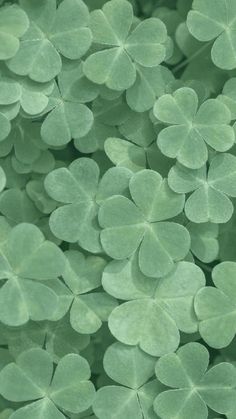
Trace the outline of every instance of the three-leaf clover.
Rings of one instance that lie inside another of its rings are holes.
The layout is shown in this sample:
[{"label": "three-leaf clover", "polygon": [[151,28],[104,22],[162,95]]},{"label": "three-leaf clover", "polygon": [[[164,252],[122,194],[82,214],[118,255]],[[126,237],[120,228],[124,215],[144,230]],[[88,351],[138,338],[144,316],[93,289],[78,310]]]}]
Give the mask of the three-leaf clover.
[{"label": "three-leaf clover", "polygon": [[93,115],[90,109],[85,105],[80,103],[77,98],[71,98],[67,88],[67,83],[63,83],[59,74],[58,79],[58,86],[56,83],[50,98],[50,111],[47,115],[41,126],[41,136],[45,143],[54,146],[61,146],[67,144],[73,138],[82,137],[90,131],[93,123]]},{"label": "three-leaf clover", "polygon": [[106,321],[110,313],[117,305],[116,300],[100,290],[96,292],[89,292],[95,290],[101,286],[102,273],[106,265],[106,261],[100,257],[96,256],[90,256],[86,258],[82,253],[71,249],[70,251],[66,252],[67,262],[63,277],[64,281],[71,291],[70,323],[73,329],[82,334],[89,334],[94,333],[102,326],[102,321]]},{"label": "three-leaf clover", "polygon": [[141,271],[146,275],[156,277],[165,275],[173,268],[174,262],[183,259],[186,255],[190,246],[190,239],[187,230],[182,226],[176,223],[163,221],[178,215],[182,211],[184,203],[184,195],[178,195],[172,192],[167,183],[158,172],[146,169],[137,173],[130,179],[129,188],[133,201],[123,196],[113,196],[102,203],[99,212],[99,222],[102,228],[101,237],[101,243],[106,253],[114,259],[124,259],[130,256],[139,248],[139,263]]},{"label": "three-leaf clover", "polygon": [[154,410],[161,419],[189,419],[190,417],[194,419],[208,419],[208,407],[219,413],[225,414],[229,412],[235,399],[235,385],[236,373],[235,368],[232,364],[224,362],[216,365],[208,370],[209,358],[209,354],[206,348],[202,345],[198,343],[190,343],[181,347],[176,353],[168,354],[160,358],[156,365],[156,373],[157,377],[164,385],[173,388],[160,393],[154,401]]},{"label": "three-leaf clover", "polygon": [[58,297],[48,286],[43,284],[43,282],[51,279],[55,279],[63,273],[65,266],[65,260],[62,251],[53,243],[45,240],[43,235],[39,229],[33,225],[25,223],[21,223],[13,228],[9,233],[7,239],[1,244],[0,251],[0,276],[2,280],[6,280],[0,290],[0,320],[4,323],[11,326],[18,326],[27,322],[30,318],[34,320],[44,320],[51,317],[57,308]]},{"label": "three-leaf clover", "polygon": [[27,14],[30,20],[30,24],[29,28],[22,38],[18,52],[6,63],[11,71],[19,75],[28,75],[32,80],[40,82],[46,82],[52,79],[60,73],[62,64],[60,54],[69,59],[78,59],[86,53],[90,46],[92,41],[91,30],[87,27],[89,19],[89,13],[87,7],[83,1],[79,0],[64,0],[56,9],[56,0],[46,0],[42,2],[35,0],[21,0],[20,4]]},{"label": "three-leaf clover", "polygon": [[178,164],[172,167],[169,173],[168,180],[170,186],[175,192],[182,193],[186,193],[193,192],[186,201],[185,206],[185,214],[190,221],[197,223],[204,223],[209,221],[215,223],[226,223],[232,216],[234,209],[232,202],[227,196],[236,197],[236,157],[227,153],[223,153],[215,156],[211,161],[209,166],[208,173],[205,165],[201,169],[192,170],[184,167]]},{"label": "three-leaf clover", "polygon": [[73,161],[68,168],[60,168],[55,170],[48,174],[45,180],[45,188],[49,195],[54,199],[64,204],[58,208],[51,214],[50,221],[50,227],[55,236],[63,240],[73,243],[78,241],[83,248],[92,252],[102,252],[99,236],[100,230],[97,219],[98,208],[100,203],[106,198],[115,194],[123,193],[128,187],[129,178],[133,174],[128,169],[122,168],[110,168],[99,182],[99,167],[94,160],[87,158],[81,158]]},{"label": "three-leaf clover", "polygon": [[223,103],[216,99],[208,99],[198,108],[198,97],[196,93],[192,88],[184,87],[177,90],[172,94],[167,94],[160,97],[154,105],[154,115],[162,122],[169,126],[161,131],[158,135],[158,145],[162,152],[168,157],[175,158],[183,165],[192,169],[197,169],[204,165],[208,158],[208,149],[207,145],[217,151],[222,152],[229,150],[233,146],[235,139],[234,129],[230,126],[231,116],[230,111]]},{"label": "three-leaf clover", "polygon": [[90,23],[93,36],[93,41],[101,47],[98,51],[91,54],[86,60],[84,64],[84,73],[90,80],[98,84],[104,84],[111,89],[116,90],[125,90],[134,84],[136,77],[136,68],[134,62],[145,67],[153,67],[158,65],[165,59],[166,53],[167,32],[164,24],[158,18],[151,18],[141,22],[134,29],[132,28],[133,18],[133,9],[130,3],[125,0],[111,0],[106,3],[102,9],[91,12],[91,18]]},{"label": "three-leaf clover", "polygon": [[63,419],[65,417],[61,410],[73,413],[78,413],[89,408],[94,398],[95,390],[93,385],[90,380],[90,370],[88,362],[82,357],[76,354],[68,354],[60,360],[54,373],[53,363],[51,357],[45,350],[34,348],[20,354],[15,363],[8,364],[0,373],[0,392],[3,397],[11,401],[18,402],[23,402],[27,401],[32,402],[16,410],[12,416],[13,419],[39,419],[43,417],[46,419]]},{"label": "three-leaf clover", "polygon": [[[196,332],[198,327],[196,315],[193,310],[193,300],[198,290],[204,287],[205,281],[204,275],[200,268],[189,262],[179,262],[171,273],[162,279],[158,279],[152,290],[140,290],[140,294],[133,294],[132,300],[122,304],[113,310],[109,318],[108,324],[113,335],[121,342],[130,345],[139,345],[142,350],[153,356],[160,356],[169,352],[175,351],[178,347],[180,340],[179,330],[188,333],[192,333]],[[114,273],[110,273],[106,270],[106,285],[110,277],[114,281],[113,277]],[[131,294],[136,284],[134,283],[133,288],[127,287]]]},{"label": "three-leaf clover", "polygon": [[200,290],[195,299],[195,309],[199,322],[199,331],[202,337],[211,347],[218,348],[226,347],[232,340],[236,332],[235,321],[236,293],[236,266],[235,262],[222,262],[215,267],[212,272],[212,277],[215,287],[209,286]]},{"label": "three-leaf clover", "polygon": [[215,65],[223,69],[230,70],[236,68],[236,39],[235,35],[236,21],[236,11],[235,2],[231,0],[217,1],[212,2],[211,0],[194,0],[192,6],[192,10],[189,11],[187,18],[187,25],[192,35],[200,41],[214,41],[211,51],[211,56]]},{"label": "three-leaf clover", "polygon": [[129,347],[117,342],[107,348],[103,361],[104,368],[108,376],[121,385],[112,385],[106,386],[98,390],[93,405],[93,409],[96,415],[100,419],[109,419],[112,411],[114,412],[117,419],[128,419],[132,417],[136,419],[142,419],[149,410],[149,415],[153,411],[152,404],[155,397],[162,389],[162,385],[155,380],[146,383],[154,375],[155,359],[149,355],[141,351],[137,346]]}]

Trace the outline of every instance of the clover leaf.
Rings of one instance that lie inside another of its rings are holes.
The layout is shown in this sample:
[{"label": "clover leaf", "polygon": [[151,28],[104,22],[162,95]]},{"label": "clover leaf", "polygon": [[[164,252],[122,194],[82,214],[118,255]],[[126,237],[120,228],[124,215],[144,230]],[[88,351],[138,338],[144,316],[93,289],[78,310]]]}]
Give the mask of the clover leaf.
[{"label": "clover leaf", "polygon": [[174,80],[172,73],[165,67],[160,65],[153,67],[144,67],[136,64],[136,70],[137,72],[136,79],[133,85],[127,90],[126,94],[127,102],[131,109],[137,112],[144,112],[152,108],[157,98],[166,93],[166,85]]},{"label": "clover leaf", "polygon": [[[165,275],[172,269],[174,262],[185,257],[189,249],[189,236],[187,230],[182,226],[176,223],[163,221],[175,216],[181,212],[184,204],[184,196],[178,195],[172,192],[168,186],[166,180],[163,180],[160,174],[151,170],[144,170],[135,174],[130,181],[130,191],[133,201],[123,196],[115,196],[108,199],[102,204],[99,213],[99,223],[103,229],[101,233],[101,243],[106,253],[114,259],[123,259],[129,257],[136,251],[139,246],[139,263],[141,270],[145,275],[156,277]],[[175,240],[176,234],[178,237],[178,244]]]},{"label": "clover leaf", "polygon": [[62,64],[60,54],[67,58],[74,59],[78,59],[86,53],[91,44],[92,39],[91,32],[87,26],[89,18],[88,10],[85,4],[80,0],[64,0],[56,9],[56,0],[46,0],[39,3],[35,0],[21,0],[20,4],[30,18],[30,24],[29,28],[22,38],[20,44],[20,48],[13,58],[8,61],[7,65],[11,71],[19,75],[27,75],[33,80],[39,82],[46,82],[52,79],[60,73]]},{"label": "clover leaf", "polygon": [[[189,262],[179,262],[171,273],[167,276],[157,280],[153,291],[141,296],[134,296],[133,300],[122,304],[113,310],[109,318],[108,324],[113,335],[121,342],[130,345],[139,345],[142,350],[153,356],[159,356],[177,349],[180,341],[179,330],[188,333],[194,333],[197,329],[197,320],[193,310],[193,299],[199,289],[203,287],[205,282],[204,275],[200,268]],[[110,273],[106,272],[106,278]],[[191,276],[191,281],[188,280]]]},{"label": "clover leaf", "polygon": [[192,10],[189,11],[187,18],[187,24],[190,31],[193,36],[200,41],[214,41],[211,51],[211,56],[215,65],[223,69],[229,70],[236,67],[236,60],[235,47],[236,43],[234,31],[235,30],[236,10],[234,2],[227,0],[223,2],[214,2],[214,6],[213,8],[211,0],[194,0],[192,6]]},{"label": "clover leaf", "polygon": [[84,255],[77,251],[71,250],[65,253],[68,261],[63,276],[64,281],[71,291],[70,323],[73,329],[79,333],[84,334],[89,334],[94,333],[102,326],[102,321],[106,321],[110,313],[117,305],[116,300],[105,293],[100,291],[89,293],[94,290],[95,290],[101,286],[101,279],[103,270],[106,264],[105,260],[100,257],[95,256],[91,256],[85,259]]},{"label": "clover leaf", "polygon": [[43,320],[51,317],[57,306],[58,298],[54,292],[40,281],[44,281],[55,278],[64,272],[65,262],[62,251],[53,243],[45,240],[43,235],[39,229],[33,225],[25,223],[21,223],[13,228],[10,232],[6,241],[0,246],[1,262],[0,275],[2,280],[7,280],[0,289],[0,318],[3,323],[12,326],[16,326],[26,323],[30,318],[34,320]]},{"label": "clover leaf", "polygon": [[234,319],[235,317],[235,306],[236,302],[235,297],[235,278],[236,266],[234,262],[222,262],[215,267],[212,272],[212,278],[216,287],[206,287],[197,294],[195,302],[195,310],[200,323],[199,324],[199,331],[204,340],[211,346],[217,348],[227,347],[232,340],[236,332]]},{"label": "clover leaf", "polygon": [[13,57],[17,52],[19,48],[20,44],[19,40],[24,34],[27,30],[29,25],[29,21],[27,16],[25,12],[21,8],[16,5],[8,5],[10,6],[1,7],[0,14],[0,60],[7,60]]},{"label": "clover leaf", "polygon": [[50,227],[55,236],[72,243],[77,242],[84,248],[92,252],[98,252],[102,251],[99,237],[100,233],[100,229],[97,220],[98,207],[99,202],[112,195],[118,193],[122,193],[128,188],[128,184],[131,172],[123,168],[113,168],[109,170],[99,182],[99,168],[94,160],[87,158],[82,158],[75,160],[68,168],[60,168],[53,171],[45,178],[45,187],[48,194],[54,199],[68,205],[62,205],[53,212],[50,218]]},{"label": "clover leaf", "polygon": [[91,405],[95,393],[93,384],[89,381],[90,375],[90,369],[86,360],[79,355],[73,354],[67,355],[60,360],[54,373],[53,372],[53,363],[49,354],[44,350],[35,348],[24,352],[18,357],[15,363],[8,364],[0,373],[0,392],[6,399],[16,402],[29,401],[31,403],[15,411],[12,416],[13,419],[26,419],[34,417],[36,419],[43,417],[53,419],[66,418],[60,409],[66,410],[72,413],[78,413],[86,409]]},{"label": "clover leaf", "polygon": [[68,95],[66,83],[61,82],[60,75],[58,78],[58,86],[55,85],[50,99],[51,103],[51,110],[46,117],[41,127],[41,132],[42,138],[46,144],[53,146],[59,146],[67,144],[73,138],[82,137],[88,133],[92,126],[93,122],[93,115],[89,108],[86,105],[82,104],[75,99],[71,99],[70,95]]},{"label": "clover leaf", "polygon": [[[155,380],[146,383],[154,374],[155,359],[141,351],[138,347],[128,347],[117,342],[107,348],[103,361],[105,370],[108,376],[121,385],[107,386],[98,390],[93,405],[93,409],[96,415],[100,419],[108,419],[108,412],[115,411],[117,419],[133,417],[142,419],[148,410],[151,415],[153,401],[156,393],[161,392],[162,386]],[[109,409],[107,405],[109,403]]]},{"label": "clover leaf", "polygon": [[231,218],[234,208],[232,203],[228,196],[235,197],[236,195],[235,183],[236,163],[236,157],[227,153],[222,153],[213,158],[209,166],[208,174],[206,174],[206,168],[204,165],[201,169],[193,170],[189,169],[177,164],[170,170],[168,178],[169,185],[175,192],[186,193],[193,192],[186,201],[185,206],[185,214],[190,221],[197,223],[204,223],[209,221],[215,223],[225,223]]},{"label": "clover leaf", "polygon": [[133,15],[133,10],[131,4],[125,0],[111,0],[105,4],[101,10],[96,10],[91,12],[91,21],[90,23],[94,42],[103,48],[98,51],[93,53],[85,60],[84,67],[84,73],[90,80],[98,84],[104,84],[111,89],[116,90],[125,90],[134,84],[136,77],[136,72],[135,63],[145,67],[153,67],[158,65],[164,60],[166,53],[167,32],[164,24],[158,18],[151,18],[140,23],[132,31]]},{"label": "clover leaf", "polygon": [[194,419],[208,419],[208,407],[219,413],[228,413],[233,403],[235,396],[235,369],[231,363],[220,363],[207,370],[209,362],[209,354],[206,348],[202,344],[190,342],[179,349],[176,353],[168,354],[160,358],[156,365],[156,373],[157,377],[164,385],[173,388],[160,393],[154,401],[154,410],[161,419],[170,419],[174,417],[179,419],[183,419],[191,417]]},{"label": "clover leaf", "polygon": [[186,226],[190,234],[191,238],[191,250],[194,255],[200,260],[205,263],[209,263],[213,261],[217,258],[219,251],[219,242],[218,238],[219,232],[219,225],[211,223],[206,223],[196,224],[191,222]]},{"label": "clover leaf", "polygon": [[229,150],[233,145],[235,140],[234,129],[230,126],[231,116],[229,110],[224,104],[216,99],[208,99],[198,108],[198,97],[194,90],[186,86],[175,91],[173,95],[169,94],[161,96],[154,105],[154,115],[162,122],[169,126],[161,131],[158,136],[158,145],[163,153],[169,157],[177,159],[180,164],[192,169],[197,169],[204,165],[208,158],[208,150],[207,145],[217,151],[222,152]]}]

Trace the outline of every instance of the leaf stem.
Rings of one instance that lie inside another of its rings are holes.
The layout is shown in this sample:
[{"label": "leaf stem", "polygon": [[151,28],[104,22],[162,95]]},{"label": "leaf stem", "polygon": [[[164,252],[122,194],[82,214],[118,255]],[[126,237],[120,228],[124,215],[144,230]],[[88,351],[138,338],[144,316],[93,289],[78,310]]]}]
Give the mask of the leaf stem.
[{"label": "leaf stem", "polygon": [[212,42],[213,41],[210,41],[206,43],[193,54],[189,57],[188,57],[183,61],[172,69],[172,72],[175,73],[179,71],[182,68],[188,64],[205,50]]}]

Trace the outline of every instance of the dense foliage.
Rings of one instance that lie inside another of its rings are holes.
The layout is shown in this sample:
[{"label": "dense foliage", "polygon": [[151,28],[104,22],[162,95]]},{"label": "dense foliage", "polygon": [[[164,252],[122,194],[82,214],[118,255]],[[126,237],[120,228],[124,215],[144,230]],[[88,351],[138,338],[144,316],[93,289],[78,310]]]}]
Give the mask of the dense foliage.
[{"label": "dense foliage", "polygon": [[0,356],[0,419],[236,419],[236,78],[236,0],[0,0]]}]

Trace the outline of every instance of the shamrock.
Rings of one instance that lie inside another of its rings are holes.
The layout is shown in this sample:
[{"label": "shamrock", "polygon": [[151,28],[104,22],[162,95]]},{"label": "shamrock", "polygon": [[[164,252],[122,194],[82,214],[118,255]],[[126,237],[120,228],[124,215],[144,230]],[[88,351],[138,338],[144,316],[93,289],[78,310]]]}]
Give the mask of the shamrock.
[{"label": "shamrock", "polygon": [[154,114],[158,120],[171,126],[163,129],[159,134],[157,142],[160,149],[166,156],[177,159],[180,164],[192,169],[197,169],[204,165],[208,158],[208,150],[207,145],[217,151],[222,152],[229,150],[233,146],[235,139],[234,130],[230,125],[231,117],[229,109],[220,101],[216,99],[208,99],[198,108],[198,97],[194,90],[188,87],[184,87],[177,90],[172,94],[167,94],[160,97],[154,105]]},{"label": "shamrock", "polygon": [[[175,351],[178,347],[180,340],[179,330],[188,333],[193,333],[197,331],[197,319],[193,311],[193,300],[198,290],[204,286],[205,282],[204,274],[198,266],[188,262],[179,262],[170,274],[158,280],[154,285],[154,290],[150,291],[141,289],[136,278],[134,284],[128,285],[127,289],[130,293],[133,300],[122,304],[113,310],[108,321],[109,327],[115,338],[123,343],[130,345],[139,345],[142,350],[153,356],[160,356],[169,352]],[[109,277],[114,281],[116,278],[112,272],[106,271],[106,284]],[[139,291],[139,295],[135,292],[135,288]],[[121,282],[117,283],[118,288]]]},{"label": "shamrock", "polygon": [[46,82],[52,79],[60,73],[62,64],[60,54],[69,59],[78,59],[86,53],[91,44],[92,39],[91,32],[87,26],[89,18],[89,13],[85,4],[80,0],[64,0],[56,9],[56,0],[46,0],[39,2],[36,0],[21,0],[20,3],[23,9],[27,14],[30,20],[30,24],[29,28],[22,38],[18,52],[7,63],[8,68],[13,72],[19,75],[27,75],[33,80],[39,82]]},{"label": "shamrock", "polygon": [[190,243],[189,235],[186,229],[182,226],[176,223],[162,221],[174,217],[182,211],[184,203],[184,195],[178,195],[172,192],[164,178],[163,180],[159,173],[147,169],[136,173],[131,179],[129,185],[130,191],[133,201],[123,196],[114,196],[106,200],[101,206],[99,212],[99,222],[102,228],[101,237],[101,243],[106,253],[114,259],[123,259],[129,257],[136,251],[139,246],[139,263],[141,270],[145,275],[156,277],[166,275],[173,267],[174,261],[177,261],[185,257],[189,249]]},{"label": "shamrock", "polygon": [[45,240],[43,235],[39,229],[32,224],[22,223],[12,228],[7,238],[0,246],[0,278],[6,281],[0,290],[0,320],[4,323],[11,326],[17,326],[26,323],[30,318],[34,320],[43,320],[51,317],[57,307],[58,299],[56,294],[48,287],[41,282],[55,278],[64,272],[65,263],[64,256],[61,250],[53,243]]},{"label": "shamrock", "polygon": [[154,409],[157,415],[162,419],[190,419],[208,419],[208,407],[219,413],[223,414],[228,413],[232,405],[236,395],[235,386],[236,373],[235,368],[232,364],[224,362],[216,365],[208,370],[209,358],[209,354],[206,348],[202,345],[198,343],[188,343],[180,348],[176,353],[167,354],[159,359],[156,365],[156,374],[159,381],[172,389],[164,391],[158,395],[154,402]]},{"label": "shamrock", "polygon": [[116,412],[117,419],[128,419],[132,417],[136,419],[141,419],[148,414],[154,414],[152,405],[154,398],[162,389],[162,385],[155,380],[146,383],[154,374],[155,359],[141,351],[137,346],[129,347],[116,342],[106,350],[103,362],[106,373],[110,377],[116,382],[122,385],[113,385],[104,387],[98,390],[93,405],[93,409],[96,415],[100,419],[109,419],[111,412]]},{"label": "shamrock", "polygon": [[90,23],[94,42],[102,47],[98,51],[93,53],[86,59],[83,67],[85,75],[92,81],[98,84],[104,84],[111,89],[116,90],[125,90],[134,84],[136,77],[136,68],[134,63],[146,67],[153,67],[158,65],[165,59],[166,53],[167,32],[164,24],[158,18],[150,18],[138,24],[134,29],[132,28],[133,18],[133,10],[131,4],[125,0],[111,0],[104,5],[102,9],[91,12],[91,19]]},{"label": "shamrock", "polygon": [[203,339],[211,346],[215,348],[219,348],[226,347],[232,340],[236,332],[235,324],[236,290],[235,280],[236,276],[236,264],[233,262],[223,262],[214,267],[212,274],[212,278],[216,287],[206,287],[197,294],[195,302],[195,310],[200,323],[199,324],[199,331]]},{"label": "shamrock", "polygon": [[9,6],[1,7],[0,13],[0,60],[7,60],[13,57],[17,53],[20,44],[19,40],[24,34],[27,30],[29,26],[29,21],[27,16],[25,12],[21,8],[16,5],[7,5]]},{"label": "shamrock", "polygon": [[194,191],[186,201],[185,206],[185,214],[190,221],[197,223],[204,223],[209,221],[215,223],[225,223],[231,218],[234,208],[232,202],[227,196],[236,197],[236,189],[235,185],[236,177],[236,157],[227,153],[223,153],[215,156],[210,163],[208,173],[205,165],[200,169],[194,170],[188,169],[178,164],[174,166],[169,172],[168,181],[170,186],[175,192],[182,193],[188,193]]},{"label": "shamrock", "polygon": [[45,188],[50,197],[64,204],[58,208],[51,214],[49,223],[52,231],[55,236],[71,243],[78,242],[83,248],[92,252],[102,252],[99,236],[100,230],[97,220],[98,206],[104,199],[115,194],[123,193],[128,187],[128,183],[132,172],[124,168],[110,168],[99,182],[99,168],[94,160],[87,158],[81,158],[73,161],[68,168],[60,168],[53,171],[46,176],[45,181]]},{"label": "shamrock", "polygon": [[42,124],[41,131],[42,138],[46,144],[53,146],[59,146],[67,144],[73,138],[82,137],[88,133],[92,126],[93,122],[93,115],[89,108],[85,105],[80,103],[80,101],[75,97],[71,97],[69,88],[71,83],[67,83],[59,74],[58,79],[58,86],[56,83],[50,98],[50,110]]},{"label": "shamrock", "polygon": [[236,55],[235,51],[236,43],[235,33],[234,33],[236,26],[235,22],[236,20],[236,10],[235,3],[231,0],[226,0],[223,2],[215,0],[213,4],[211,0],[194,0],[192,6],[192,10],[189,11],[187,18],[187,25],[189,30],[194,37],[200,41],[210,41],[215,40],[211,49],[211,56],[215,65],[223,69],[227,69],[228,70],[236,68]]},{"label": "shamrock", "polygon": [[82,334],[89,334],[94,333],[102,326],[102,321],[106,321],[110,313],[117,305],[115,300],[104,292],[90,292],[100,287],[101,285],[102,272],[106,264],[105,260],[100,257],[92,256],[85,258],[81,252],[71,250],[65,253],[68,261],[63,276],[64,281],[71,291],[70,323],[74,330]]},{"label": "shamrock", "polygon": [[68,354],[60,360],[55,371],[51,357],[46,351],[38,348],[34,348],[20,354],[14,363],[8,364],[0,373],[0,393],[6,399],[16,402],[23,402],[27,401],[32,402],[15,411],[12,416],[13,419],[38,419],[43,416],[46,419],[66,419],[61,410],[65,410],[72,413],[78,413],[89,408],[93,400],[95,391],[93,384],[89,381],[90,375],[90,369],[87,361],[79,355],[75,354]]}]

